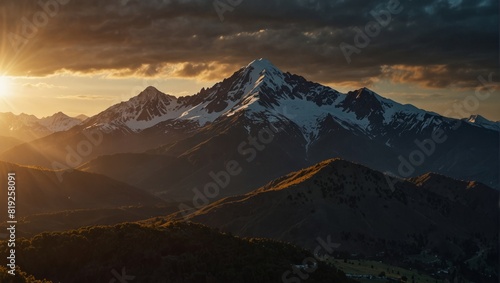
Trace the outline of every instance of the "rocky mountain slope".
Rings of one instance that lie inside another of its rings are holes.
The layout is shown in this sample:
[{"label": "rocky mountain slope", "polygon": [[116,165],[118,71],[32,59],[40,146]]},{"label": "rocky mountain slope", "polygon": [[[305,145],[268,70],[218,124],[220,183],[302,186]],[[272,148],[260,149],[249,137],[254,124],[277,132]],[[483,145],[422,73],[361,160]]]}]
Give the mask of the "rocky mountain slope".
[{"label": "rocky mountain slope", "polygon": [[[79,167],[90,172],[101,173],[175,200],[191,199],[193,187],[211,182],[210,173],[222,171],[230,161],[237,161],[243,170],[219,196],[224,196],[244,193],[288,172],[300,169],[326,159],[338,157],[363,164],[375,169],[401,177],[417,176],[426,172],[436,172],[445,175],[479,181],[493,187],[498,187],[498,131],[478,126],[471,122],[452,119],[387,99],[366,88],[360,89],[343,94],[329,87],[308,81],[300,76],[283,72],[266,60],[260,58],[237,71],[230,77],[194,95],[178,98],[164,94],[152,87],[126,102],[120,103],[85,121],[82,125],[12,149],[0,155],[0,159],[23,164],[34,164],[50,168]],[[134,162],[139,160],[147,169],[155,166],[155,170],[137,170]]]},{"label": "rocky mountain slope", "polygon": [[428,174],[410,179],[395,179],[363,166],[342,160],[336,159],[325,161],[311,167],[283,176],[248,194],[223,199],[197,210],[180,212],[169,218],[197,222],[245,237],[265,237],[294,243],[313,250],[318,246],[318,238],[336,244],[335,252],[346,252],[371,257],[383,254],[388,258],[407,259],[426,251],[441,259],[462,262],[480,260],[488,263],[480,272],[491,273],[499,261],[487,262],[498,254],[498,206],[499,192],[477,182],[460,181],[436,174]]}]

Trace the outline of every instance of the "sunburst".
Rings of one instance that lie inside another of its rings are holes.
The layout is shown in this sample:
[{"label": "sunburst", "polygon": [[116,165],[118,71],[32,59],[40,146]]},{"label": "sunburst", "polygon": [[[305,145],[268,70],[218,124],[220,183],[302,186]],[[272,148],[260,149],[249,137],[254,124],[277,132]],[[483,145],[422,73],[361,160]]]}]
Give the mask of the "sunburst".
[{"label": "sunburst", "polygon": [[11,90],[10,87],[10,81],[8,77],[4,76],[0,76],[0,97],[5,97],[9,95]]}]

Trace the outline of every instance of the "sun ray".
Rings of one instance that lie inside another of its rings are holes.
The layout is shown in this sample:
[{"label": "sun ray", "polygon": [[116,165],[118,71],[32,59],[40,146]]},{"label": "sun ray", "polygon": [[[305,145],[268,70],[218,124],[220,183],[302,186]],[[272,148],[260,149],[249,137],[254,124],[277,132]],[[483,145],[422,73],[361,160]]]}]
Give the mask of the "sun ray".
[{"label": "sun ray", "polygon": [[0,97],[5,97],[9,95],[11,90],[10,89],[10,81],[8,77],[4,76],[0,76]]}]

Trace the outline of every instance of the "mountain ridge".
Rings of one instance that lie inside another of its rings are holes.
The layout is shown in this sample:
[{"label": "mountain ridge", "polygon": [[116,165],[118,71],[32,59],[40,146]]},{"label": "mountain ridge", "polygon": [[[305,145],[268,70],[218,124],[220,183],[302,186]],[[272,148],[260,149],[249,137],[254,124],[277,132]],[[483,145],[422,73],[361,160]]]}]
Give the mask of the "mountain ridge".
[{"label": "mountain ridge", "polygon": [[27,142],[44,137],[53,133],[64,131],[68,130],[82,122],[82,117],[70,117],[62,112],[59,112],[47,117],[37,118],[36,116],[23,113],[17,115],[10,112],[5,112],[0,114],[0,131],[4,137],[5,136],[18,139]]},{"label": "mountain ridge", "polygon": [[[181,212],[171,215],[167,219],[201,223],[243,237],[264,237],[292,243],[313,250],[316,245],[314,240],[319,236],[329,235],[330,242],[338,243],[338,252],[347,251],[351,254],[359,254],[361,258],[374,258],[382,254],[395,261],[411,258],[427,253],[432,253],[432,259],[467,261],[473,258],[486,260],[486,254],[494,255],[498,248],[497,244],[498,202],[499,192],[482,184],[471,187],[469,182],[464,182],[435,174],[427,174],[418,178],[402,179],[393,182],[393,178],[362,165],[339,159],[332,159],[281,177],[244,195],[224,198],[190,213]],[[480,273],[494,271],[495,263],[488,267],[477,267]]]},{"label": "mountain ridge", "polygon": [[[326,159],[339,157],[403,177],[417,176],[426,172],[436,172],[454,177],[461,176],[498,188],[498,133],[463,121],[446,117],[387,99],[365,87],[345,94],[323,85],[309,81],[303,77],[283,72],[266,60],[261,58],[238,70],[228,78],[191,96],[175,98],[150,87],[128,101],[117,104],[86,120],[82,124],[67,131],[54,134],[26,145],[21,145],[0,154],[0,158],[8,161],[51,167],[54,162],[64,163],[69,153],[66,148],[74,150],[92,134],[102,135],[102,142],[96,145],[86,154],[80,154],[77,167],[91,161],[101,170],[123,181],[132,181],[116,172],[135,172],[125,164],[116,164],[115,172],[98,164],[101,160],[108,165],[114,154],[148,154],[153,164],[158,158],[150,155],[166,155],[184,164],[190,163],[188,173],[181,173],[174,183],[160,171],[142,172],[143,180],[157,180],[133,184],[157,193],[190,191],[193,184],[185,180],[191,178],[207,181],[207,175],[229,160],[255,156],[263,147],[257,143],[254,149],[247,149],[253,137],[269,140],[268,151],[258,156],[267,162],[268,172],[264,172],[264,167],[251,163],[248,171],[260,177],[247,183],[236,183],[246,190],[286,173],[311,165]],[[266,138],[264,129],[276,129],[273,133]],[[438,132],[441,137],[429,145],[429,139],[435,137]],[[414,154],[419,154],[421,161],[415,162]],[[400,170],[404,161],[407,171]],[[124,159],[133,160],[131,155]],[[91,165],[86,170],[93,170]]]},{"label": "mountain ridge", "polygon": [[9,173],[15,173],[17,182],[16,193],[18,200],[16,203],[17,211],[16,217],[22,217],[30,215],[68,210],[96,208],[106,208],[141,204],[148,205],[162,204],[163,201],[143,191],[122,182],[117,181],[105,176],[93,173],[74,170],[71,172],[64,173],[64,179],[60,181],[57,176],[57,172],[43,168],[31,166],[22,166],[6,162],[0,161],[0,173],[5,176]]},{"label": "mountain ridge", "polygon": [[468,118],[463,118],[462,120],[472,125],[500,132],[500,121],[496,121],[496,122],[489,120],[484,117],[480,115],[476,114],[477,115],[472,115]]}]

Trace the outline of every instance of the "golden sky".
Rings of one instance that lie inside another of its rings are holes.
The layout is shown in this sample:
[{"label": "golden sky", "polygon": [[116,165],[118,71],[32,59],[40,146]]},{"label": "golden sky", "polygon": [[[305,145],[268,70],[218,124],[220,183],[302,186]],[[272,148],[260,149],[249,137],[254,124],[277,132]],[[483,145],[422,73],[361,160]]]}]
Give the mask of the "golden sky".
[{"label": "golden sky", "polygon": [[[498,56],[498,2],[493,0],[473,1],[460,0],[430,1],[335,1],[318,0],[272,1],[265,0],[245,1],[227,11],[216,10],[212,1],[199,0],[173,1],[95,0],[91,1],[57,0],[32,1],[20,0],[0,2],[0,112],[28,113],[41,117],[61,111],[74,116],[80,114],[93,115],[114,104],[129,99],[151,84],[167,94],[179,96],[190,95],[223,79],[255,59],[267,58],[283,71],[288,71],[344,92],[366,86],[385,97],[449,116],[464,116],[480,114],[491,120],[500,120]],[[471,103],[477,91],[487,91],[492,93],[486,100],[457,111],[457,105]],[[485,86],[479,77],[489,80]]]}]

